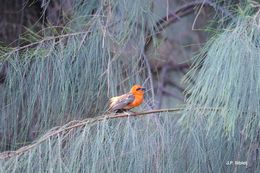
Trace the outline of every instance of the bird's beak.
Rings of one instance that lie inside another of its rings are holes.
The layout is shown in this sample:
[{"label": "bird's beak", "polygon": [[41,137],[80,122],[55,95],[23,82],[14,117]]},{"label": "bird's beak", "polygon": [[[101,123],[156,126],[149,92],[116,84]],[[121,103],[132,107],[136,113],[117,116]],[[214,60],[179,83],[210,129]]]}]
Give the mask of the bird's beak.
[{"label": "bird's beak", "polygon": [[145,88],[141,88],[142,92],[143,91],[147,90]]}]

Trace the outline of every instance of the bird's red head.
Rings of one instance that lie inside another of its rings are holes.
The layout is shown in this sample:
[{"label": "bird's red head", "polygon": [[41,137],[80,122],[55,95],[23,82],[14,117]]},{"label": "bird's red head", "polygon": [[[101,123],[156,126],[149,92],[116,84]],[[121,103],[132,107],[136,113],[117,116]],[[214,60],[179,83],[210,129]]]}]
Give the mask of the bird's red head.
[{"label": "bird's red head", "polygon": [[130,92],[135,95],[144,95],[145,88],[140,85],[135,85],[131,88]]}]

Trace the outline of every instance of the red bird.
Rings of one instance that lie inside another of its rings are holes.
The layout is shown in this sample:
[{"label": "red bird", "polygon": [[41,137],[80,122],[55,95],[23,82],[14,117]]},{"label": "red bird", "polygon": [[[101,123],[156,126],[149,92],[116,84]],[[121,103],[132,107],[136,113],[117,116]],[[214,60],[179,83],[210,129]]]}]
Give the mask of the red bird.
[{"label": "red bird", "polygon": [[129,93],[124,94],[120,96],[113,97],[110,99],[109,110],[110,111],[122,112],[123,111],[129,110],[140,105],[143,102],[144,98],[144,94],[145,88],[140,85],[134,85],[131,89]]}]

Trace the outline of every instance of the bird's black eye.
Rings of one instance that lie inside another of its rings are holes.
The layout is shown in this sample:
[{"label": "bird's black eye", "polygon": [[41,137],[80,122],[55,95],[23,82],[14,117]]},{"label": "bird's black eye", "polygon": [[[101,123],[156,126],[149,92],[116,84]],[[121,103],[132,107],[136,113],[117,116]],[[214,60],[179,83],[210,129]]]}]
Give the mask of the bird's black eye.
[{"label": "bird's black eye", "polygon": [[142,87],[138,88],[137,87],[136,91],[143,90],[141,91],[145,91],[145,88],[140,88]]}]

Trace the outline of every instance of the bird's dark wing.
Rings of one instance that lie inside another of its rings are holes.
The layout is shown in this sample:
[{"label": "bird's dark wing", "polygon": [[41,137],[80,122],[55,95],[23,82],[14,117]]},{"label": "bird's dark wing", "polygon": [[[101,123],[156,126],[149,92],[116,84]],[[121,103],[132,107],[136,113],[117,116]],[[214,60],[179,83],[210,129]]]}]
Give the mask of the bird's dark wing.
[{"label": "bird's dark wing", "polygon": [[109,110],[112,111],[118,110],[122,109],[130,103],[134,101],[135,99],[134,95],[130,93],[129,93],[119,96],[111,98],[110,101]]}]

